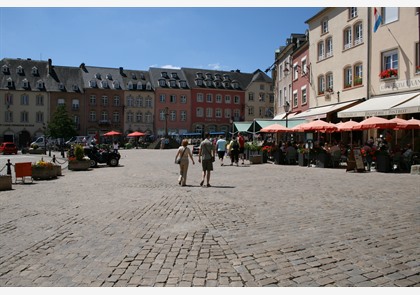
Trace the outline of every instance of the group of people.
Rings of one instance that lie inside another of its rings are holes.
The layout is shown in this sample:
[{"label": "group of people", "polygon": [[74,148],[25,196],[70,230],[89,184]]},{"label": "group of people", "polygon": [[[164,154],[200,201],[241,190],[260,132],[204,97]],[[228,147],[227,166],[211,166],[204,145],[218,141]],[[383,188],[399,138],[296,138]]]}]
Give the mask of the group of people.
[{"label": "group of people", "polygon": [[[211,171],[213,171],[213,164],[216,158],[216,153],[222,167],[224,164],[224,159],[227,154],[230,158],[231,162],[231,166],[235,163],[238,167],[240,159],[244,165],[244,155],[245,141],[242,135],[235,137],[234,136],[229,143],[222,134],[214,143],[210,139],[210,133],[205,133],[205,139],[200,144],[199,148],[198,159],[202,166],[202,178],[200,184],[202,186],[211,187],[210,183]],[[194,166],[195,162],[192,153],[188,145],[189,143],[187,139],[184,139],[179,147],[175,156],[175,163],[179,164],[179,168],[180,170],[178,180],[179,185],[186,186],[187,175],[190,158]]]}]

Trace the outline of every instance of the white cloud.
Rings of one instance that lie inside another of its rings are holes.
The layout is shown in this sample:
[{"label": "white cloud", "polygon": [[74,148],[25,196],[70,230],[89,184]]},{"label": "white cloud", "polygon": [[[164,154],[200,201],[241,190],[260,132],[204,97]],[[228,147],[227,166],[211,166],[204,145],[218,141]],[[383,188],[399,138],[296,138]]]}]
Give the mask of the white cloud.
[{"label": "white cloud", "polygon": [[163,65],[162,68],[171,69],[179,69],[182,67],[179,67],[171,65]]}]

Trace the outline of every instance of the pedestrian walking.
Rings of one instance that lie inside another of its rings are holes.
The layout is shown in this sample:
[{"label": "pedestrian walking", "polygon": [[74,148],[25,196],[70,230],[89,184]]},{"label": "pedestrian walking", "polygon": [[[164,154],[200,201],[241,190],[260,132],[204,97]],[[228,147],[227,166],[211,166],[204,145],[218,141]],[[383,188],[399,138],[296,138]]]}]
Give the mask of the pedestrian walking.
[{"label": "pedestrian walking", "polygon": [[220,165],[223,166],[223,161],[226,151],[226,147],[227,143],[223,135],[220,135],[220,136],[216,143],[216,148],[219,160],[220,160]]},{"label": "pedestrian walking", "polygon": [[234,162],[238,167],[239,157],[240,146],[236,137],[233,137],[231,142],[230,143],[230,151],[231,163],[230,165],[232,166]]},{"label": "pedestrian walking", "polygon": [[179,185],[184,186],[186,186],[187,175],[189,163],[189,158],[190,158],[194,166],[195,162],[192,153],[188,146],[188,139],[183,139],[181,145],[179,148],[175,157],[175,163],[180,165],[179,166],[180,171],[179,175],[178,180]]},{"label": "pedestrian walking", "polygon": [[213,145],[211,141],[210,140],[210,135],[211,134],[207,133],[205,135],[205,139],[201,142],[198,155],[199,157],[199,162],[202,163],[202,181],[200,182],[200,186],[203,186],[205,179],[207,183],[207,187],[211,187],[210,182],[211,171],[213,171],[213,162],[215,158],[215,150]]},{"label": "pedestrian walking", "polygon": [[241,160],[242,161],[242,165],[244,165],[244,156],[245,144],[245,140],[242,134],[240,133],[239,133],[237,141],[238,141],[239,145],[239,157]]}]

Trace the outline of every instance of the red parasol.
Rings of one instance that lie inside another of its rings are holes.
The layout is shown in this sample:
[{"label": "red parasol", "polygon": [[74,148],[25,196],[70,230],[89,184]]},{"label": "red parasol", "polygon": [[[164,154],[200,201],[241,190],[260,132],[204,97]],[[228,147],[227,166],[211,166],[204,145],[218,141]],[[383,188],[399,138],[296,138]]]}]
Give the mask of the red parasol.
[{"label": "red parasol", "polygon": [[334,124],[327,122],[324,121],[320,119],[312,121],[311,122],[300,125],[300,129],[301,129],[304,131],[311,131],[328,132],[332,132],[337,130],[337,128]]},{"label": "red parasol", "polygon": [[290,131],[290,129],[282,125],[278,124],[273,124],[271,125],[270,125],[261,129],[260,132],[277,133]]},{"label": "red parasol", "polygon": [[146,134],[141,132],[136,131],[127,135],[129,137],[138,137],[143,136]]},{"label": "red parasol", "polygon": [[359,130],[378,129],[392,129],[397,126],[397,123],[391,121],[380,117],[376,117],[374,116],[369,118],[362,121],[355,126],[354,125],[353,130]]},{"label": "red parasol", "polygon": [[410,122],[409,120],[405,120],[397,117],[394,118],[389,120],[398,124],[397,125],[397,126],[392,129],[396,130],[411,129],[420,129],[420,125],[418,123],[414,122]]},{"label": "red parasol", "polygon": [[407,122],[412,123],[418,124],[418,125],[420,129],[420,120],[412,118],[412,119],[407,120]]},{"label": "red parasol", "polygon": [[121,133],[116,131],[112,131],[108,132],[102,135],[105,136],[116,136],[121,135]]},{"label": "red parasol", "polygon": [[349,121],[337,123],[336,125],[338,129],[336,130],[339,131],[352,131],[354,126],[355,126],[359,123],[351,120],[349,120]]}]

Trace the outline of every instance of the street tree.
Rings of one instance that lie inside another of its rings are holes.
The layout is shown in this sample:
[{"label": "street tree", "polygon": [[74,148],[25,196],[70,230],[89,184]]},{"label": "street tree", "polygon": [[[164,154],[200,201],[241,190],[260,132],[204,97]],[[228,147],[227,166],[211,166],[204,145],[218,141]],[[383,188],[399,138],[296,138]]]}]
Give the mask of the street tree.
[{"label": "street tree", "polygon": [[75,124],[68,114],[66,109],[64,105],[60,105],[54,113],[53,113],[51,121],[48,124],[46,132],[47,135],[53,138],[63,138],[67,139],[77,135],[76,127]]}]

